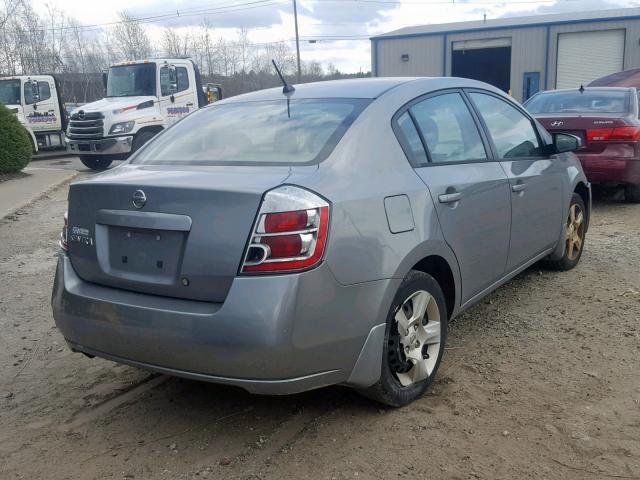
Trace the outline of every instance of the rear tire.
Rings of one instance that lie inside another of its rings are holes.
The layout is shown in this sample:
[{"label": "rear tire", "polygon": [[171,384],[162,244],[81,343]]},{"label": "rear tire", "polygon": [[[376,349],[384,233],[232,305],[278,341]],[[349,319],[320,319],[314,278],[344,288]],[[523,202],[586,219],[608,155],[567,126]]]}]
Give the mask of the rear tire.
[{"label": "rear tire", "polygon": [[557,270],[566,271],[573,269],[579,262],[583,251],[587,227],[587,214],[585,206],[581,196],[574,192],[572,197],[568,212],[566,224],[564,232],[565,250],[563,256],[558,260],[548,262],[551,267]]},{"label": "rear tire", "polygon": [[399,407],[406,405],[421,397],[433,380],[441,361],[446,340],[448,324],[445,297],[437,281],[431,276],[423,272],[412,270],[403,281],[397,292],[387,318],[380,379],[377,383],[366,389],[359,391],[365,396],[388,406]]},{"label": "rear tire", "polygon": [[107,157],[98,156],[90,155],[80,155],[80,161],[87,167],[93,170],[98,171],[103,171],[107,169],[111,164],[113,160]]},{"label": "rear tire", "polygon": [[640,185],[627,185],[625,188],[625,200],[630,203],[640,203]]}]

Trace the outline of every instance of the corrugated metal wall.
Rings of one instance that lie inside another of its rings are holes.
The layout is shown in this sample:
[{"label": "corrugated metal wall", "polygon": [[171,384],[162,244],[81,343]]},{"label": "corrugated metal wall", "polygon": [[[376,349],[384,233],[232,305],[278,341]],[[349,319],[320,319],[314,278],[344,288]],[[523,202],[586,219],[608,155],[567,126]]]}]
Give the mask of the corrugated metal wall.
[{"label": "corrugated metal wall", "polygon": [[[626,30],[624,69],[640,68],[640,20],[632,20],[595,22],[494,30],[459,33],[452,33],[392,39],[377,39],[372,42],[372,72],[378,76],[439,76],[444,75],[451,76],[451,54],[452,42],[464,40],[485,39],[510,37],[512,42],[511,77],[511,93],[517,100],[522,100],[523,86],[523,76],[525,72],[540,72],[540,89],[555,89],[557,44],[558,34],[572,32],[617,29],[622,28]],[[402,54],[409,54],[409,61],[401,61]],[[446,40],[446,65],[443,60],[444,44]],[[373,45],[377,42],[377,57]],[[588,61],[588,52],[584,52],[586,61]],[[547,37],[549,41],[547,54]]]},{"label": "corrugated metal wall", "polygon": [[[443,47],[444,37],[439,35],[416,37],[402,39],[380,40],[377,46],[377,76],[442,76],[443,54]],[[404,53],[409,55],[409,61],[402,61],[401,57]]]}]

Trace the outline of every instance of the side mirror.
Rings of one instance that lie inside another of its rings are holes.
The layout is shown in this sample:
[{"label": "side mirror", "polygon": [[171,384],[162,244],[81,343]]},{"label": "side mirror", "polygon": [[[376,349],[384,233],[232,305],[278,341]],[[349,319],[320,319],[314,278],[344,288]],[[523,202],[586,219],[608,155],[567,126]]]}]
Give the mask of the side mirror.
[{"label": "side mirror", "polygon": [[102,82],[105,93],[107,90],[108,76],[107,72],[103,72],[102,75]]},{"label": "side mirror", "polygon": [[34,80],[29,80],[28,83],[28,88],[30,89],[31,97],[31,101],[30,103],[34,104],[38,102],[40,99],[38,82]]},{"label": "side mirror", "polygon": [[562,153],[569,152],[577,150],[582,146],[582,142],[580,138],[576,136],[571,134],[561,133],[553,133],[553,144],[555,148],[556,153]]},{"label": "side mirror", "polygon": [[169,89],[171,94],[172,94],[176,93],[178,89],[177,82],[177,77],[176,68],[174,65],[170,65],[169,67],[168,65],[169,75]]}]

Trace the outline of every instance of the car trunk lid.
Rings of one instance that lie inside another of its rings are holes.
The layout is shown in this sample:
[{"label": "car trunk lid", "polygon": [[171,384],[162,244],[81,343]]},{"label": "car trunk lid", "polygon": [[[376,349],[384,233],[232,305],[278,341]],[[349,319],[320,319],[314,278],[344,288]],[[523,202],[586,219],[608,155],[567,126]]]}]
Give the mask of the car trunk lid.
[{"label": "car trunk lid", "polygon": [[[551,133],[566,133],[576,135],[581,139],[582,145],[577,153],[602,153],[610,143],[609,138],[612,132],[617,128],[634,127],[635,125],[624,117],[619,114],[598,114],[597,116],[580,114],[558,114],[541,115],[535,115],[537,120]],[[621,140],[614,140],[618,142]]]},{"label": "car trunk lid", "polygon": [[69,196],[69,258],[78,275],[88,282],[145,293],[214,302],[223,302],[236,274],[264,192],[282,183],[289,175],[289,167],[184,167],[176,168],[123,166],[89,180],[72,184]]}]

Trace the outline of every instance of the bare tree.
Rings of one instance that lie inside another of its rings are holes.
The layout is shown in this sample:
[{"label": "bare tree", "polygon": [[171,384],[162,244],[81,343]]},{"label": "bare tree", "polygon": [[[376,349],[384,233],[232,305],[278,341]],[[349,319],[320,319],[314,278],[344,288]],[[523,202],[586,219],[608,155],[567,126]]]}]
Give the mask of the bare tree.
[{"label": "bare tree", "polygon": [[143,25],[134,17],[123,11],[119,13],[119,18],[120,22],[113,27],[112,37],[117,41],[116,52],[125,60],[129,60],[142,59],[150,56],[152,52],[148,35]]},{"label": "bare tree", "polygon": [[187,56],[188,52],[192,49],[192,45],[190,32],[183,30],[179,31],[172,27],[168,27],[163,30],[161,43],[163,51],[166,55],[173,57]]}]

